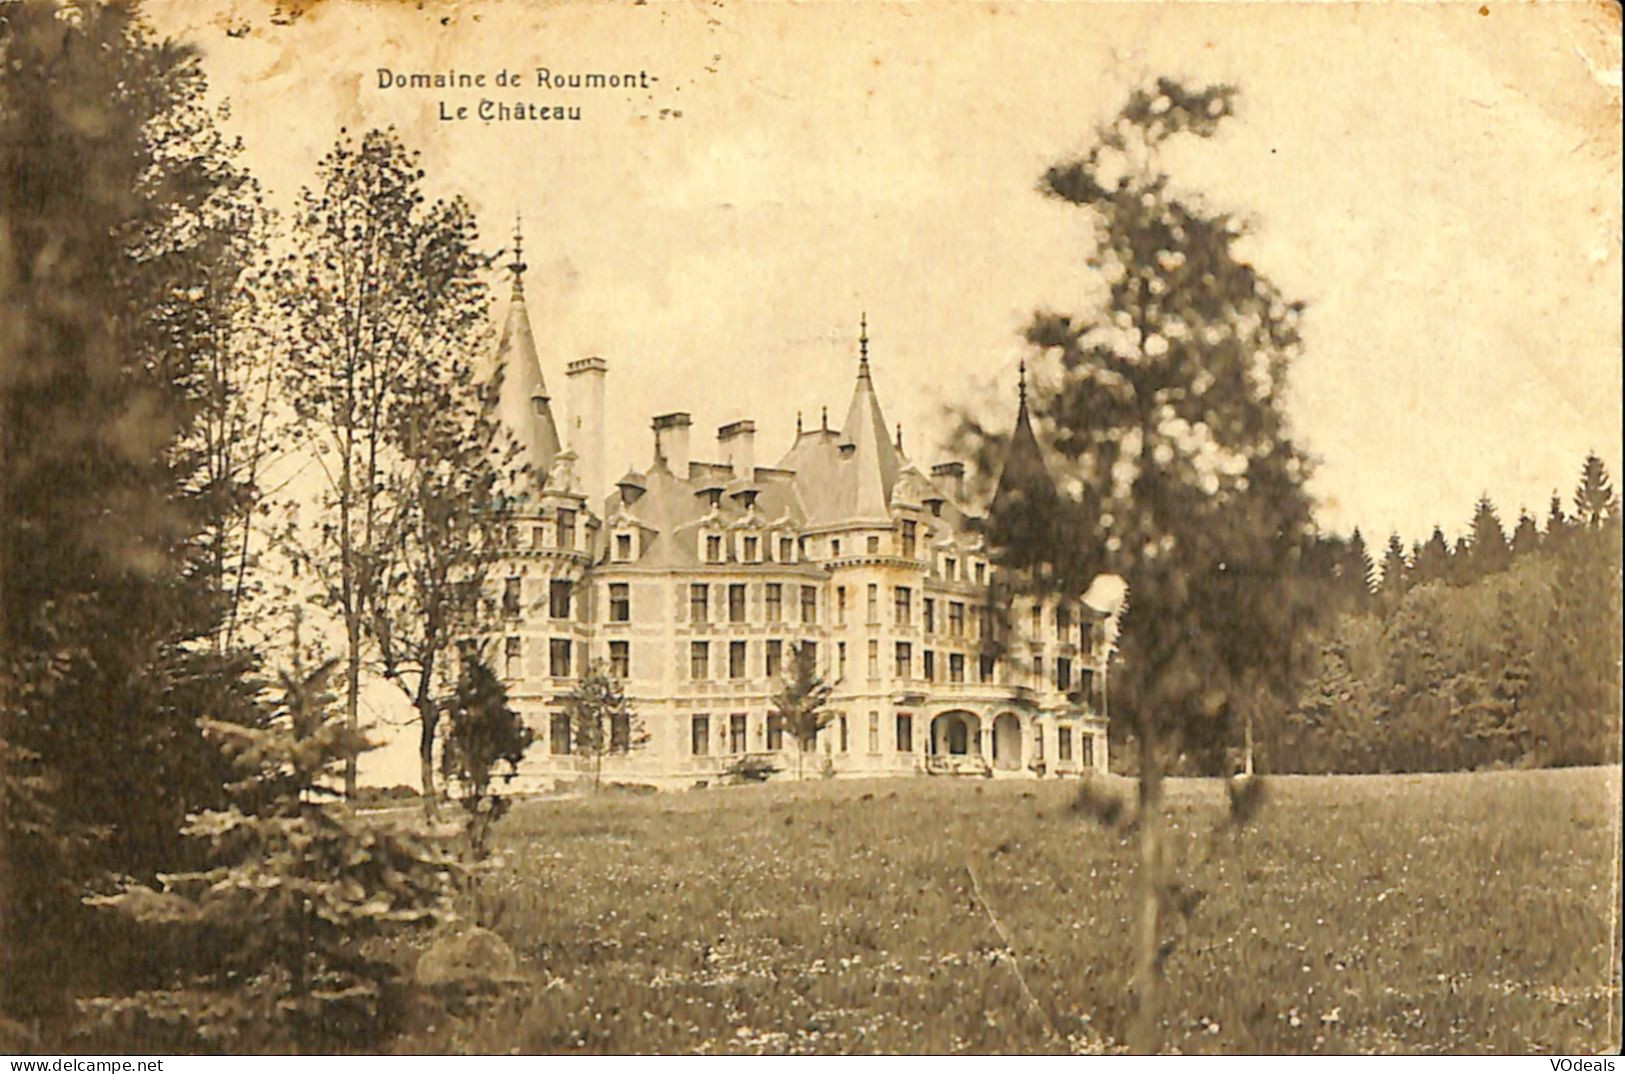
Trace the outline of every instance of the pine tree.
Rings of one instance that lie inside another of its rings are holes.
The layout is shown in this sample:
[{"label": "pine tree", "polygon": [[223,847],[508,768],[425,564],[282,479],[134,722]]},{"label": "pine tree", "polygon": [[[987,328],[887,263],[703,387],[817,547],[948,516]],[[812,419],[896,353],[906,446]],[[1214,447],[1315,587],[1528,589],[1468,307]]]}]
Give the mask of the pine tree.
[{"label": "pine tree", "polygon": [[1360,531],[1357,526],[1351,535],[1345,554],[1344,586],[1349,606],[1356,611],[1365,611],[1369,606],[1371,597],[1377,588],[1376,569]]},{"label": "pine tree", "polygon": [[1390,535],[1386,548],[1383,564],[1380,590],[1389,608],[1395,607],[1409,586],[1410,565],[1406,561],[1403,543],[1397,532]]},{"label": "pine tree", "polygon": [[1526,508],[1520,510],[1519,519],[1511,541],[1511,552],[1514,557],[1523,558],[1539,550],[1541,542],[1541,536],[1535,519]]},{"label": "pine tree", "polygon": [[1497,513],[1487,493],[1480,496],[1472,522],[1471,552],[1474,577],[1486,577],[1504,570],[1510,558],[1506,537]]},{"label": "pine tree", "polygon": [[1595,453],[1590,453],[1584,461],[1581,478],[1574,493],[1575,521],[1577,525],[1590,529],[1597,529],[1618,513],[1618,502],[1605,467],[1601,460]]},{"label": "pine tree", "polygon": [[834,713],[826,707],[836,685],[817,671],[813,650],[804,645],[794,645],[791,650],[789,665],[772,701],[773,711],[783,729],[797,744],[797,780],[803,778],[803,758],[815,748],[817,736],[834,719]]},{"label": "pine tree", "polygon": [[1477,578],[1476,563],[1474,559],[1470,538],[1465,534],[1458,537],[1451,551],[1445,578],[1450,585],[1458,587],[1469,585]]},{"label": "pine tree", "polygon": [[86,1003],[112,1041],[145,1040],[157,1051],[298,1052],[370,1051],[400,1027],[406,999],[398,966],[372,941],[431,923],[447,912],[453,863],[431,839],[358,815],[333,798],[346,760],[372,746],[349,730],[327,687],[332,663],[313,673],[284,675],[279,710],[258,729],[208,721],[205,727],[239,767],[241,779],[231,787],[240,804],[196,815],[187,823],[188,834],[210,846],[210,863],[203,869],[165,874],[158,885],[131,884],[116,894],[88,900],[160,930],[186,928],[194,941],[163,987]]},{"label": "pine tree", "polygon": [[1565,515],[1560,494],[1554,489],[1550,499],[1546,527],[1543,534],[1543,547],[1555,550],[1561,546],[1572,527],[1572,521]]},{"label": "pine tree", "polygon": [[186,813],[219,800],[220,763],[195,726],[197,715],[240,716],[249,688],[241,680],[253,654],[212,652],[199,642],[220,636],[221,587],[208,568],[210,533],[225,510],[202,465],[195,416],[204,404],[199,325],[220,312],[206,288],[191,298],[239,227],[227,210],[238,173],[202,102],[206,87],[193,52],[156,41],[126,4],[61,5],[37,2],[7,4],[0,20],[0,431],[0,821],[0,1017],[36,1025],[50,1040],[72,978],[105,980],[123,971],[116,952],[87,925],[77,895],[110,873],[149,877],[178,863]]},{"label": "pine tree", "polygon": [[1414,560],[1414,573],[1418,584],[1448,581],[1451,570],[1451,552],[1440,526],[1435,525],[1428,540]]}]

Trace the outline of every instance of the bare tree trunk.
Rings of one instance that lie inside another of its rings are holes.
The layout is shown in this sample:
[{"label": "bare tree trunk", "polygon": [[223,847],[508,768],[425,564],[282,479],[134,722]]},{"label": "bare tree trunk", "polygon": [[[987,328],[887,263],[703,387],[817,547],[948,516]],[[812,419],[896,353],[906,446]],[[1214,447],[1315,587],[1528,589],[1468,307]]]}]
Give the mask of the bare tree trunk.
[{"label": "bare tree trunk", "polygon": [[1140,773],[1137,830],[1140,858],[1137,899],[1139,903],[1135,939],[1135,969],[1133,987],[1136,1003],[1129,1031],[1129,1048],[1136,1054],[1151,1055],[1160,1052],[1161,961],[1160,956],[1160,904],[1163,875],[1164,818],[1162,812],[1162,775],[1154,734],[1148,727],[1140,727],[1138,736]]},{"label": "bare tree trunk", "polygon": [[1250,705],[1246,714],[1244,728],[1244,774],[1250,778],[1254,773],[1254,749],[1253,726],[1253,712]]},{"label": "bare tree trunk", "polygon": [[419,747],[420,769],[420,791],[424,806],[425,816],[432,820],[438,819],[438,799],[434,773],[433,756],[435,721],[432,713],[420,710],[420,738]]},{"label": "bare tree trunk", "polygon": [[[359,732],[359,700],[361,665],[361,627],[359,615],[351,611],[347,616],[347,639],[348,647],[346,677],[346,726],[353,735]],[[347,800],[354,800],[357,793],[358,767],[356,751],[352,748],[348,752],[345,759],[344,780],[344,792]]]}]

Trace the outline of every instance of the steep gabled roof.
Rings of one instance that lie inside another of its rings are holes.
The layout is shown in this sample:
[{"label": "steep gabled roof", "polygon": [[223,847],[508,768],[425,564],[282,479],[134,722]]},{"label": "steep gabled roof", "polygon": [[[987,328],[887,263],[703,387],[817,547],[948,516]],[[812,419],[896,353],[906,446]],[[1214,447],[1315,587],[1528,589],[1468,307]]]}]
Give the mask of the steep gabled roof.
[{"label": "steep gabled roof", "polygon": [[538,482],[544,481],[562,446],[551,409],[525,301],[522,279],[525,266],[521,258],[516,236],[515,260],[509,267],[513,273],[513,289],[509,310],[500,338],[497,355],[497,372],[502,377],[498,400],[498,417],[521,449],[521,460],[530,466]]}]

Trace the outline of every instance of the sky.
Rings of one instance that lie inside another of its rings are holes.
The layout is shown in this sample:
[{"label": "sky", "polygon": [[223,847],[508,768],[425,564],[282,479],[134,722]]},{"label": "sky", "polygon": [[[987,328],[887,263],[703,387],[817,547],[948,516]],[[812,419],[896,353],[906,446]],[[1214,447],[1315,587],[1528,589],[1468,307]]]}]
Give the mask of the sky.
[{"label": "sky", "polygon": [[[855,4],[321,3],[288,22],[258,0],[208,6],[148,0],[159,30],[196,45],[249,165],[286,205],[340,129],[392,125],[421,153],[431,192],[469,198],[494,249],[524,215],[529,306],[554,404],[565,410],[565,363],[596,354],[610,363],[607,478],[651,461],[650,416],[679,408],[694,414],[697,458],[724,422],[755,419],[759,458],[771,464],[789,446],[798,409],[810,424],[826,404],[838,422],[852,390],[858,316],[867,311],[878,391],[916,461],[939,461],[950,405],[968,405],[1000,425],[1012,416],[1021,327],[1036,309],[1085,310],[1092,294],[1085,215],[1035,192],[1043,168],[1081,149],[1129,91],[1161,75],[1240,86],[1239,113],[1217,137],[1172,154],[1174,180],[1255,224],[1246,249],[1258,267],[1310,309],[1289,402],[1294,434],[1321,462],[1312,488],[1325,529],[1424,538],[1436,522],[1458,533],[1485,491],[1510,525],[1522,505],[1542,515],[1553,488],[1570,493],[1587,450],[1621,472],[1621,168],[1618,21],[1603,4]],[[580,122],[442,120],[439,115],[482,100],[581,106]],[[649,89],[550,90],[534,85],[539,67],[560,73],[649,72]],[[484,90],[379,89],[380,67],[396,73],[486,73]],[[519,89],[491,85],[501,69],[523,75]]]},{"label": "sky", "polygon": [[[1487,491],[1510,526],[1522,505],[1541,515],[1554,488],[1568,496],[1588,450],[1621,474],[1621,166],[1619,26],[1611,4],[760,3],[394,3],[327,0],[289,19],[261,0],[147,0],[154,26],[195,46],[249,165],[279,205],[289,205],[340,131],[392,125],[420,153],[431,193],[469,199],[492,249],[507,245],[516,213],[524,217],[527,298],[547,380],[565,425],[565,364],[595,354],[609,362],[607,480],[651,462],[650,416],[681,409],[694,415],[696,458],[722,423],[756,420],[758,460],[771,465],[790,444],[798,410],[811,425],[825,405],[838,423],[853,390],[859,314],[867,313],[876,388],[916,462],[940,461],[952,406],[968,407],[996,427],[1013,420],[1021,328],[1038,308],[1082,312],[1099,290],[1085,265],[1091,231],[1084,215],[1036,193],[1044,168],[1081,150],[1132,89],[1162,76],[1239,86],[1239,112],[1215,138],[1167,154],[1176,183],[1252,221],[1246,254],[1308,312],[1288,404],[1294,436],[1321,461],[1311,489],[1325,530],[1422,539],[1437,522],[1454,537]],[[481,101],[581,107],[580,122],[442,120]],[[369,782],[416,782],[410,732],[363,760]],[[561,73],[639,72],[636,89],[552,90],[534,85],[538,67]],[[484,90],[379,89],[379,73],[485,73]],[[399,700],[383,685],[364,699],[374,717],[404,725]],[[489,84],[503,69],[524,75],[518,89]]]}]

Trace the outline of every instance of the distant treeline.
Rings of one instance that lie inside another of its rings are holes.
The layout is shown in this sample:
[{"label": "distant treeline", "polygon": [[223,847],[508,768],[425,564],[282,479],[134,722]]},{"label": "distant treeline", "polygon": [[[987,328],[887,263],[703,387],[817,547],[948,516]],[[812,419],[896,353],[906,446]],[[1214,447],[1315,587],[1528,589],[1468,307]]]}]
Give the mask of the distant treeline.
[{"label": "distant treeline", "polygon": [[1620,759],[1621,527],[1618,501],[1603,463],[1594,455],[1585,460],[1570,512],[1554,492],[1544,526],[1524,511],[1508,537],[1489,497],[1480,498],[1469,533],[1450,546],[1440,528],[1408,550],[1397,535],[1390,537],[1379,573],[1357,530],[1350,539],[1323,541],[1320,571],[1338,611],[1330,618],[1295,704],[1257,721],[1257,748],[1262,768],[1280,772],[1393,772],[1459,770],[1504,765],[1550,766],[1610,762]]}]

